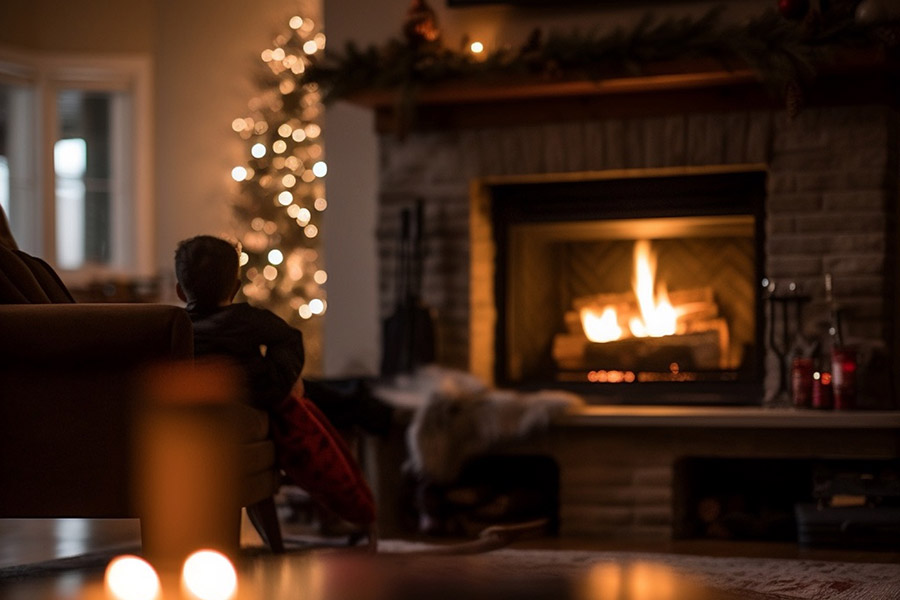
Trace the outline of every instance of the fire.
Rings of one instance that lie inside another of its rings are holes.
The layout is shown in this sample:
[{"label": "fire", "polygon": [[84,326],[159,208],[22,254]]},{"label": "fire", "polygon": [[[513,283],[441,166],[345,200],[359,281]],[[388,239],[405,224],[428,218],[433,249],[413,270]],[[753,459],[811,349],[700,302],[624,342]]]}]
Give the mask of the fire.
[{"label": "fire", "polygon": [[[631,317],[628,321],[628,329],[633,337],[660,337],[676,334],[678,313],[669,300],[665,284],[656,285],[656,254],[652,251],[649,240],[640,240],[635,243],[634,252],[634,273],[632,283],[640,314]],[[599,311],[592,307],[581,308],[580,317],[585,334],[590,341],[600,343],[623,339],[623,329],[620,325],[618,312],[614,306],[605,306]]]},{"label": "fire", "polygon": [[586,308],[581,311],[582,324],[586,335],[591,342],[602,343],[621,339],[623,330],[618,324],[618,317],[615,308],[607,306],[599,317],[591,308]]}]

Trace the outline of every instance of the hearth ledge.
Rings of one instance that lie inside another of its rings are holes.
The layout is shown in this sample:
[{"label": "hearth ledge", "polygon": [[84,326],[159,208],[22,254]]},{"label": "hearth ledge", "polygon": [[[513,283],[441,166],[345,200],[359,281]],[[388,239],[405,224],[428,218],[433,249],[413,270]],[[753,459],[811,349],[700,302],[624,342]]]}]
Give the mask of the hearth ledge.
[{"label": "hearth ledge", "polygon": [[576,410],[560,420],[559,425],[569,426],[640,427],[708,427],[792,429],[801,428],[830,429],[900,429],[900,411],[823,411],[788,408],[736,407],[690,407],[589,405]]}]

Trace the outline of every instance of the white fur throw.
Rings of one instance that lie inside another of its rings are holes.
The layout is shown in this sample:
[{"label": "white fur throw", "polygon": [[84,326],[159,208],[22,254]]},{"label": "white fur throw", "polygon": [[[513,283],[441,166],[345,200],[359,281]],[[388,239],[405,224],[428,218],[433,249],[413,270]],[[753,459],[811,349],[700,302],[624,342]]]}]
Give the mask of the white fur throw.
[{"label": "white fur throw", "polygon": [[407,431],[408,465],[416,474],[437,482],[450,482],[456,478],[466,461],[498,444],[523,439],[534,433],[545,429],[554,418],[583,404],[582,398],[568,392],[547,390],[529,393],[489,388],[479,379],[468,373],[429,365],[412,375],[399,378],[392,385],[379,387],[375,392],[378,397],[397,406],[413,409],[414,415]]}]

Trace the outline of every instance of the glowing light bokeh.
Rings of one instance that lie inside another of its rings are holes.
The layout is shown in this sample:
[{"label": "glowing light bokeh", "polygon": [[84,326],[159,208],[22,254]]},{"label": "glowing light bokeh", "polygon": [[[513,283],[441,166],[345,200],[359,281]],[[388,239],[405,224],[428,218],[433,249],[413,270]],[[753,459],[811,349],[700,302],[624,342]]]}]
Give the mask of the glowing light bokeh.
[{"label": "glowing light bokeh", "polygon": [[237,588],[237,575],[234,567],[229,559],[219,552],[212,550],[201,550],[194,553],[185,561],[182,571],[182,581],[186,589],[199,600],[226,600],[233,597]]},{"label": "glowing light bokeh", "polygon": [[160,581],[158,575],[151,565],[139,557],[130,555],[123,555],[113,559],[107,567],[105,575],[105,585],[110,595],[117,600],[153,600],[159,597],[160,589]]},{"label": "glowing light bokeh", "polygon": [[484,46],[481,42],[477,41],[471,43],[470,48],[471,51],[476,54],[482,53],[484,50]]},{"label": "glowing light bokeh", "polygon": [[[252,115],[232,120],[231,127],[246,143],[252,158],[232,170],[232,177],[241,184],[240,194],[247,198],[244,231],[236,234],[243,243],[240,262],[246,283],[242,288],[244,295],[253,302],[268,303],[275,312],[287,307],[294,318],[310,319],[327,311],[324,286],[328,274],[317,265],[319,258],[315,249],[320,233],[318,222],[313,223],[313,212],[320,213],[326,209],[324,178],[328,171],[321,142],[322,128],[319,122],[323,115],[321,92],[317,83],[304,81],[302,75],[313,59],[309,56],[323,52],[326,45],[326,36],[311,19],[295,15],[288,19],[289,29],[278,35],[260,55],[273,78],[264,83],[266,90],[247,103]],[[288,218],[301,228],[294,230]]]},{"label": "glowing light bokeh", "polygon": [[237,166],[232,169],[231,173],[231,177],[236,181],[241,182],[239,181],[244,181],[247,177],[248,172],[246,168],[242,166]]},{"label": "glowing light bokeh", "polygon": [[307,136],[311,139],[318,137],[321,133],[321,127],[314,123],[309,123],[304,129]]}]

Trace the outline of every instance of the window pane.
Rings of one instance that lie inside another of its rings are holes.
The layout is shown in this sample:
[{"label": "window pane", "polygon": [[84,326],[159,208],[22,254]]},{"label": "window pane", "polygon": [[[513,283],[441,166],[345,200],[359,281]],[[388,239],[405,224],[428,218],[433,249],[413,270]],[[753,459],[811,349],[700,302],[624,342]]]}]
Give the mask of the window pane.
[{"label": "window pane", "polygon": [[10,185],[9,176],[10,178],[8,160],[6,156],[0,156],[0,206],[6,215],[10,215]]},{"label": "window pane", "polygon": [[30,252],[36,252],[38,248],[37,230],[39,212],[34,200],[36,187],[34,164],[35,137],[34,132],[34,93],[29,87],[0,84],[0,203],[10,222],[13,234],[19,246]]},{"label": "window pane", "polygon": [[75,269],[87,264],[109,264],[112,258],[111,237],[111,222],[113,178],[111,147],[113,93],[66,90],[58,94],[59,138],[54,147],[54,163],[56,178],[56,217],[57,261],[62,268]]}]

